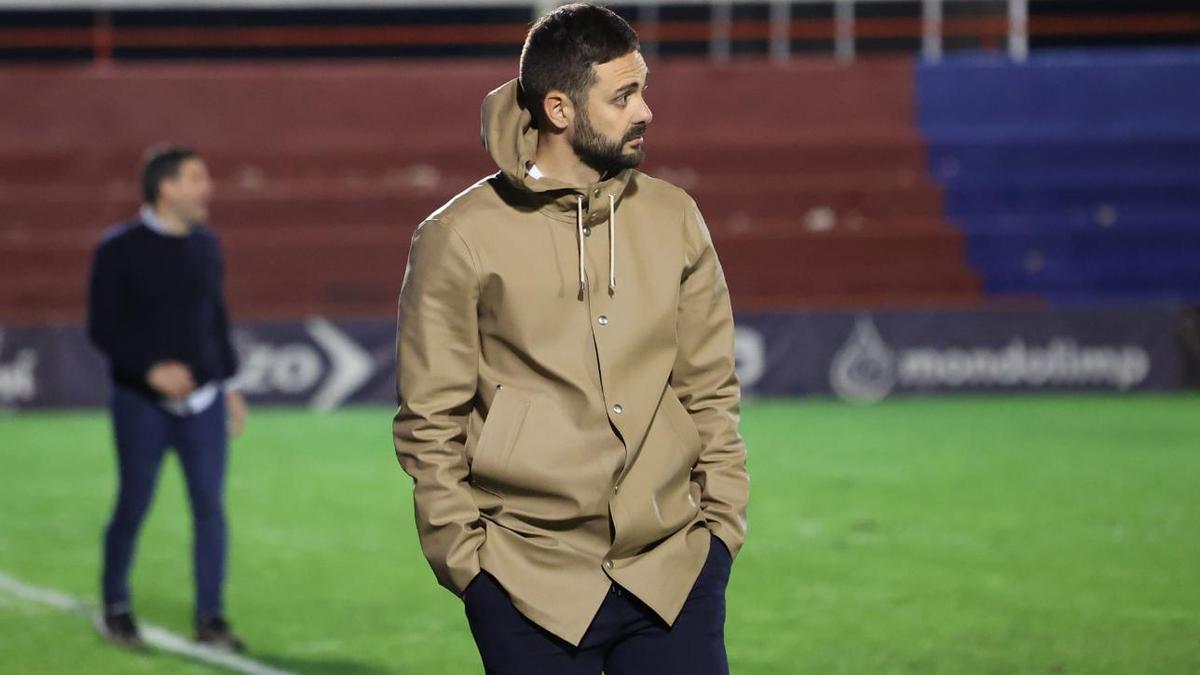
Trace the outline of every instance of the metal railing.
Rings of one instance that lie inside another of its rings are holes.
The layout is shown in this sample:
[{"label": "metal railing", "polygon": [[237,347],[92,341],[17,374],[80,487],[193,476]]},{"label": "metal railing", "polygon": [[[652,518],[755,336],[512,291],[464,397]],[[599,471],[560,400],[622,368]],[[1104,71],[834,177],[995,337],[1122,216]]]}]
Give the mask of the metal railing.
[{"label": "metal railing", "polygon": [[[1031,28],[1043,35],[1137,35],[1138,31],[1200,35],[1200,8],[1168,14],[1038,17],[1031,27],[1030,0],[919,0],[919,16],[878,16],[864,8],[870,5],[914,4],[913,0],[620,0],[610,3],[632,17],[649,59],[658,54],[660,46],[684,42],[705,45],[709,59],[722,64],[735,58],[735,45],[749,40],[763,44],[766,57],[781,63],[793,58],[797,41],[828,42],[831,53],[844,63],[855,60],[865,39],[917,39],[921,56],[930,63],[942,59],[948,39],[977,39],[993,48],[1003,48],[1014,61],[1024,61],[1029,55]],[[359,45],[519,45],[528,23],[428,25],[232,26],[148,26],[114,25],[113,15],[131,10],[270,10],[459,9],[469,16],[469,9],[525,8],[530,21],[564,0],[272,0],[0,0],[0,49],[74,48],[91,50],[93,58],[101,62],[113,59],[114,48],[145,49],[169,47],[353,47]],[[3,19],[5,10],[81,10],[95,13],[91,26],[7,27]],[[664,20],[665,9],[685,6],[704,8],[703,20]],[[739,5],[765,9],[765,19],[735,18]],[[813,19],[813,13],[795,10],[815,6],[829,7],[829,15]]]}]

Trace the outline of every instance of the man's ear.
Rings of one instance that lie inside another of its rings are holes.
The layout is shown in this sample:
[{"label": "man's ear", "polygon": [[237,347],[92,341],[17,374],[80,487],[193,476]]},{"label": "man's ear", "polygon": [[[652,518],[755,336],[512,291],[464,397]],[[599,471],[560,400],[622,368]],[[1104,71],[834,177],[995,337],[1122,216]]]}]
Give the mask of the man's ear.
[{"label": "man's ear", "polygon": [[567,129],[574,117],[575,113],[571,99],[566,93],[559,90],[550,90],[543,99],[543,111],[545,117],[553,127],[559,130]]}]

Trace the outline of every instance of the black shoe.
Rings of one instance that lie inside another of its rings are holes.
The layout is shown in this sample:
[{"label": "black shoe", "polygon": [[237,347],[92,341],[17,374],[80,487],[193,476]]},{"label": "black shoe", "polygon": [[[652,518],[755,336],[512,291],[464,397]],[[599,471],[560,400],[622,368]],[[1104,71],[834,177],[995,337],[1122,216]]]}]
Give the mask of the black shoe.
[{"label": "black shoe", "polygon": [[246,644],[233,633],[231,627],[223,617],[217,616],[196,621],[196,642],[209,646],[227,651],[240,653],[246,650]]},{"label": "black shoe", "polygon": [[147,647],[141,637],[133,613],[126,609],[112,610],[105,609],[96,622],[97,628],[103,638],[116,646],[136,650],[143,650]]}]

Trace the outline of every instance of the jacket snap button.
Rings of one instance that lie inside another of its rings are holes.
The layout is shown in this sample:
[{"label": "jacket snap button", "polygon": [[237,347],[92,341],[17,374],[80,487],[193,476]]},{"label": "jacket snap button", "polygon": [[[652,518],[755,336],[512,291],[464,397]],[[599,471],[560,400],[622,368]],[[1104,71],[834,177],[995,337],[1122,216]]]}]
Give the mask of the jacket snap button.
[{"label": "jacket snap button", "polygon": [[614,413],[619,414],[623,413],[623,407],[620,403],[613,405],[613,409]]},{"label": "jacket snap button", "polygon": [[497,384],[496,387],[497,390],[499,390],[503,389],[503,384]]},{"label": "jacket snap button", "polygon": [[612,560],[608,560],[606,559],[603,563],[604,568],[611,571],[613,568],[613,564]]},{"label": "jacket snap button", "polygon": [[613,493],[615,494],[619,493],[620,484],[615,484],[613,488]]},{"label": "jacket snap button", "polygon": [[597,319],[598,323],[603,326],[604,325],[608,325],[609,321],[608,317],[605,315],[600,315]]},{"label": "jacket snap button", "polygon": [[593,193],[593,196],[598,198],[601,194],[601,190],[599,189],[595,189]]},{"label": "jacket snap button", "polygon": [[584,237],[585,236],[586,236],[590,237],[591,233],[591,228],[586,226],[583,230]]}]

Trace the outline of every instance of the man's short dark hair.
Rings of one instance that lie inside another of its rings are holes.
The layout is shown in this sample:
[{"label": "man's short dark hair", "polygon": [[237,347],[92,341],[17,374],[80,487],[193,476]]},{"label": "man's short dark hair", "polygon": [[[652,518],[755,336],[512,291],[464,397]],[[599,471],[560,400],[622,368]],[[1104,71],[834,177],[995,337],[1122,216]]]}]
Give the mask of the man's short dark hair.
[{"label": "man's short dark hair", "polygon": [[638,36],[627,22],[609,9],[594,5],[579,3],[562,6],[537,20],[527,35],[520,58],[520,83],[526,105],[533,110],[535,122],[543,118],[544,113],[543,100],[552,89],[565,92],[576,105],[583,105],[588,91],[595,81],[594,64],[602,64],[639,49]]},{"label": "man's short dark hair", "polygon": [[166,144],[152,147],[144,153],[141,175],[141,183],[144,203],[153,204],[157,202],[161,181],[178,178],[181,166],[186,160],[199,156],[195,150],[181,145]]}]

